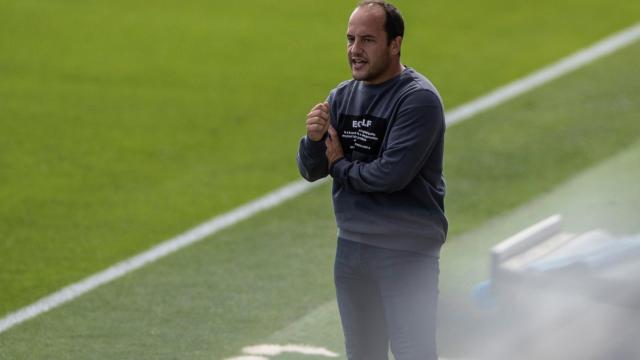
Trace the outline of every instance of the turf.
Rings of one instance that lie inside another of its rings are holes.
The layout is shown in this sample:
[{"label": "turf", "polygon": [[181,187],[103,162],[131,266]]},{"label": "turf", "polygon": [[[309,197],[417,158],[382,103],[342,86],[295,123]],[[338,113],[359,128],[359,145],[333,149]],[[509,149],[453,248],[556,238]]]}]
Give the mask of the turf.
[{"label": "turf", "polygon": [[[343,54],[345,19],[353,4],[346,2],[320,2],[303,5],[290,0],[274,4],[262,2],[210,3],[202,1],[166,1],[151,5],[140,0],[79,2],[7,1],[0,3],[0,248],[0,315],[14,310],[209,218],[297,177],[293,159],[298,136],[302,135],[302,114],[340,80],[348,77]],[[427,6],[417,1],[397,2],[405,11],[411,33],[406,35],[406,63],[430,75],[442,90],[449,108],[551,61],[637,20],[640,4],[626,1],[604,4],[598,1],[543,1],[530,6],[522,2],[509,5],[497,0],[479,3],[468,0],[451,4],[441,0]],[[464,208],[451,196],[451,215]],[[468,176],[450,167],[449,178]],[[473,217],[459,222],[473,224],[482,221]]]},{"label": "turf", "polygon": [[544,193],[561,181],[637,141],[640,137],[640,124],[637,120],[640,104],[635,100],[640,92],[640,73],[634,70],[635,59],[640,55],[640,45],[636,44],[624,52],[625,56],[615,56],[606,60],[607,66],[591,66],[588,71],[571,74],[562,79],[560,86],[547,86],[535,91],[532,96],[518,98],[495,110],[475,117],[471,123],[449,129],[446,159],[446,170],[449,182],[448,210],[452,221],[454,234],[471,229],[490,217],[506,212],[537,194]]},{"label": "turf", "polygon": [[[220,359],[239,355],[244,346],[270,342],[304,342],[341,352],[340,331],[332,301],[331,260],[334,249],[335,227],[331,214],[329,186],[325,185],[272,211],[259,215],[206,241],[183,250],[165,259],[0,335],[0,359],[27,358],[51,358],[76,359],[90,358],[115,359],[130,357],[145,359]],[[640,92],[630,75],[640,52],[640,45],[636,45],[489,112],[454,128],[448,135],[452,140],[467,133],[480,133],[489,121],[494,132],[505,134],[502,146],[495,148],[487,140],[479,153],[486,157],[493,157],[496,164],[504,162],[503,146],[525,159],[530,152],[546,158],[549,149],[554,149],[554,159],[517,172],[511,182],[541,192],[545,189],[554,190],[557,185],[573,175],[557,177],[532,176],[554,170],[576,160],[571,151],[577,141],[528,141],[540,124],[512,115],[525,113],[542,118],[556,118],[545,125],[547,133],[561,132],[576,121],[582,126],[600,122],[603,113],[615,114],[616,121],[628,123],[614,135],[622,140],[624,133],[639,134],[632,120],[638,109],[638,104],[623,99],[632,99]],[[486,276],[487,247],[499,240],[496,234],[505,234],[555,210],[567,205],[565,197],[529,212],[519,212],[518,216],[493,218],[501,231],[485,230],[461,235],[461,229],[454,233],[443,254],[443,296],[464,297],[469,286]],[[576,181],[563,185],[562,191],[579,200],[566,209],[580,209],[599,193],[599,187],[606,183],[608,191],[602,191],[601,207],[615,201],[628,205],[627,210],[636,211],[640,192],[624,190],[633,185],[637,170],[622,174],[615,183],[606,178],[608,173],[621,173],[638,161],[638,137],[633,143],[621,141],[620,147],[598,146],[590,158],[596,163],[631,148],[631,156],[617,157],[614,166],[599,167],[589,181]],[[584,113],[576,111],[566,113],[565,108],[588,104],[595,97],[603,110]],[[582,141],[596,141],[607,134],[587,131],[582,134]],[[592,166],[580,162],[572,168],[572,175]],[[572,93],[571,100],[566,98],[559,106],[555,94]],[[481,200],[490,203],[494,195],[487,191]],[[628,230],[634,230],[635,219],[627,217]],[[492,165],[484,170],[488,174],[501,168]],[[510,132],[501,128],[513,129],[513,121],[520,125]],[[580,197],[581,191],[589,192],[590,196]],[[457,221],[455,215],[450,215],[453,224]],[[584,86],[585,82],[600,86]]]}]

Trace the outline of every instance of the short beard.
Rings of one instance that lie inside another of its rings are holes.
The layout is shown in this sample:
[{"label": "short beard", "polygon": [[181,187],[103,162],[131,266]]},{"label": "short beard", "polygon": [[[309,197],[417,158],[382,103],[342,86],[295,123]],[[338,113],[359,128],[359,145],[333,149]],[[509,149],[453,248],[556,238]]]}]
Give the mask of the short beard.
[{"label": "short beard", "polygon": [[[392,61],[391,62],[391,57],[387,57],[384,62],[378,63],[378,66],[375,68],[370,68],[371,62],[366,65],[369,66],[369,70],[366,72],[357,76],[352,71],[352,75],[353,79],[359,81],[370,82],[379,78],[383,74],[384,74],[391,65]],[[351,61],[349,61],[350,67],[352,67]]]}]

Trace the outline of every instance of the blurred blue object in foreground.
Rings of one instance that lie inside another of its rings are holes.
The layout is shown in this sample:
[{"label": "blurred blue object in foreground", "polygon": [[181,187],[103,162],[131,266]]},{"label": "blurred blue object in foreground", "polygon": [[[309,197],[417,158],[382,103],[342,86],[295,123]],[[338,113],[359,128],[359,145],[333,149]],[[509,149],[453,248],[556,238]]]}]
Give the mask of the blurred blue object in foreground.
[{"label": "blurred blue object in foreground", "polygon": [[487,358],[498,359],[554,359],[558,358],[585,359],[640,359],[640,344],[637,340],[640,315],[640,234],[625,236],[614,236],[600,228],[580,234],[563,232],[561,215],[554,215],[499,243],[491,249],[491,279],[475,286],[472,292],[474,303],[481,311],[491,311],[486,315],[491,317],[487,331],[498,341],[487,348]]}]

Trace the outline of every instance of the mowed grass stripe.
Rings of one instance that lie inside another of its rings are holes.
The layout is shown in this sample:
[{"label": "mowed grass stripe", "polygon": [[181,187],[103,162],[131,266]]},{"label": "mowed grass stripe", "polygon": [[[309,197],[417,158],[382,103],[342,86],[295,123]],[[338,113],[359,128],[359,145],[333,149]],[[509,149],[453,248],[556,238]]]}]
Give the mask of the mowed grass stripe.
[{"label": "mowed grass stripe", "polygon": [[[0,289],[0,314],[5,314],[33,302],[62,287],[134,255],[217,214],[224,213],[297,177],[292,155],[303,130],[301,117],[313,103],[324,98],[329,88],[349,76],[344,59],[344,33],[347,16],[354,4],[347,2],[319,2],[302,5],[292,0],[280,1],[277,6],[267,2],[215,3],[169,0],[151,7],[144,1],[49,2],[8,0],[0,3],[0,99],[0,133]],[[407,64],[429,75],[441,89],[449,109],[637,21],[640,3],[619,0],[612,2],[570,0],[507,4],[500,0],[478,2],[470,0],[425,2],[404,0],[400,2],[409,25],[403,55]]]},{"label": "mowed grass stripe", "polygon": [[[311,189],[313,185],[298,181],[288,185],[242,207],[213,219],[134,257],[112,266],[79,282],[68,286],[24,308],[10,314],[0,320],[0,334],[18,324],[70,301],[102,285],[114,280],[198,241],[257,213],[274,207]],[[640,24],[610,36],[594,45],[522,79],[500,88],[489,94],[453,110],[446,118],[448,125],[453,125],[542,85],[591,62],[601,57],[612,53],[636,41],[640,36]]]},{"label": "mowed grass stripe", "polygon": [[[69,359],[95,357],[114,359],[125,356],[143,359],[183,358],[196,359],[235,357],[244,346],[262,343],[275,332],[288,326],[333,298],[331,267],[335,241],[335,226],[331,210],[329,186],[323,186],[288,203],[217,234],[216,241],[205,241],[95,291],[74,302],[4,333],[0,338],[0,358],[50,358],[60,354]],[[467,180],[479,180],[483,176],[490,178],[504,169],[499,165],[512,156],[525,160],[510,178],[517,186],[500,186],[501,196],[486,190],[482,199],[483,207],[494,211],[475,214],[488,220],[493,214],[509,212],[502,198],[522,199],[521,185],[536,193],[530,199],[576,173],[622,150],[638,140],[639,126],[635,120],[639,105],[634,100],[640,91],[640,82],[635,79],[635,60],[640,54],[640,45],[633,46],[482,115],[487,119],[462,123],[449,131],[449,142],[469,141],[472,137],[458,137],[467,133],[478,134],[484,147],[471,148],[484,161],[491,157],[494,166],[487,166]],[[485,135],[487,125],[501,142],[499,149]],[[533,164],[527,157],[547,158],[552,151],[554,160]],[[486,258],[486,253],[474,250],[466,256]],[[584,144],[598,144],[590,152],[584,152]],[[603,114],[614,120],[602,125]],[[542,130],[550,136],[538,138],[536,134]],[[452,222],[461,221],[458,217],[449,216]],[[540,175],[559,172],[557,177]],[[565,141],[555,141],[560,134]],[[331,336],[341,331],[337,326]],[[455,233],[450,241],[456,243]],[[602,141],[612,137],[615,141]]]}]

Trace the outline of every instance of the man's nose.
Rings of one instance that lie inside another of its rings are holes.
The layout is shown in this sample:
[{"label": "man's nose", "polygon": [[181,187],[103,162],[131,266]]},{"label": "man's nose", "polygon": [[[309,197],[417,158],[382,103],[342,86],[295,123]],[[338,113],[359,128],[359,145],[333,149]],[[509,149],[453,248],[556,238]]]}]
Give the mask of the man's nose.
[{"label": "man's nose", "polygon": [[362,51],[362,45],[360,40],[354,40],[353,44],[352,42],[351,50],[352,54],[360,54]]}]

